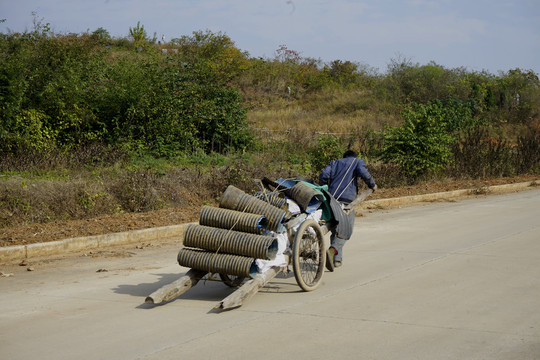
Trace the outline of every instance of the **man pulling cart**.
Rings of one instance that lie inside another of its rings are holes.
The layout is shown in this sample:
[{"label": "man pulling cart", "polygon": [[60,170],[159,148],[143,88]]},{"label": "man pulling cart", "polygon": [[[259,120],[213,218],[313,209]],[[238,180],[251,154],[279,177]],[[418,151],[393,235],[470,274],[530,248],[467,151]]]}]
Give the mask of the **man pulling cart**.
[{"label": "man pulling cart", "polygon": [[[222,196],[219,208],[202,207],[199,225],[189,225],[184,236],[184,247],[178,252],[179,265],[192,269],[178,280],[157,290],[146,298],[146,302],[154,304],[170,301],[184,293],[209,274],[218,274],[225,285],[239,288],[215,307],[222,310],[239,307],[278,274],[291,265],[298,285],[305,291],[313,291],[320,285],[328,259],[332,262],[328,267],[332,272],[342,252],[342,246],[331,256],[332,250],[339,246],[336,239],[346,241],[351,236],[354,217],[354,207],[376,189],[374,182],[367,183],[370,188],[351,201],[347,201],[350,189],[357,186],[356,177],[360,177],[365,181],[365,174],[362,169],[364,163],[360,160],[358,164],[350,166],[345,172],[335,171],[329,173],[329,169],[341,169],[341,161],[331,162],[321,175],[321,179],[327,181],[328,185],[319,186],[297,179],[261,180],[262,190],[252,196],[230,185]],[[324,238],[328,231],[332,233],[332,247],[328,248]],[[337,198],[329,190],[343,189]],[[335,186],[335,181],[340,175],[343,179]]]}]

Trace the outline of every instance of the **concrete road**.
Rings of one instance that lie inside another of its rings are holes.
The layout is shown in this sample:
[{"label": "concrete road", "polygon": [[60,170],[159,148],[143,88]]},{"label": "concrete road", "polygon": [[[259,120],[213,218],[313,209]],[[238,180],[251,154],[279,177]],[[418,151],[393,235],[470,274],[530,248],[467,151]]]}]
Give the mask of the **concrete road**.
[{"label": "concrete road", "polygon": [[276,359],[288,357],[308,359],[540,359],[540,188],[513,194],[376,211],[357,218],[355,234],[346,247],[344,266],[333,273],[326,272],[321,287],[312,293],[301,292],[292,277],[277,278],[239,309],[220,313],[211,312],[212,307],[232,291],[219,282],[201,283],[177,300],[161,306],[144,305],[144,297],[188,270],[175,264],[178,245],[149,246],[143,249],[116,249],[51,261],[29,262],[36,269],[29,273],[23,266],[0,267],[1,272],[13,272],[13,276],[0,278],[0,359]]}]

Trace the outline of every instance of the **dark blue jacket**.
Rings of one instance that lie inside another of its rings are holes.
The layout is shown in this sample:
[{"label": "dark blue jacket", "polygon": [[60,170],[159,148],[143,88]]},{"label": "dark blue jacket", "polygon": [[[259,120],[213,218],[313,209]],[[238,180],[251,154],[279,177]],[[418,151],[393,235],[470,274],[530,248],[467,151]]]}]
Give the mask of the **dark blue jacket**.
[{"label": "dark blue jacket", "polygon": [[323,185],[327,184],[329,188],[328,192],[334,196],[339,202],[350,203],[355,199],[358,193],[358,178],[361,178],[369,188],[375,187],[375,183],[365,166],[366,165],[364,161],[355,157],[346,157],[330,162],[321,172],[319,179],[319,184]]}]

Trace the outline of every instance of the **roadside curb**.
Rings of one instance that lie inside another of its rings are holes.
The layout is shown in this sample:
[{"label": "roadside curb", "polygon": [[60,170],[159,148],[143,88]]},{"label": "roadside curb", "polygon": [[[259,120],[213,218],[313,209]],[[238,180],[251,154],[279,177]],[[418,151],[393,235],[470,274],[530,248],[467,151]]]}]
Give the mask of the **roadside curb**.
[{"label": "roadside curb", "polygon": [[91,249],[102,248],[113,245],[119,245],[177,237],[182,243],[185,230],[190,223],[183,224],[160,227],[116,233],[107,234],[84,237],[71,238],[50,242],[6,247],[0,248],[0,263],[5,263],[9,261],[25,259],[43,256],[56,255],[65,253]]},{"label": "roadside curb", "polygon": [[[190,223],[176,225],[117,233],[73,238],[50,242],[0,248],[0,263],[42,256],[57,255],[65,253],[91,249],[102,248],[113,245],[120,245],[176,237],[181,244],[183,240],[185,230]],[[368,200],[363,202],[356,208],[357,210],[401,206],[422,202],[442,200],[447,200],[458,197],[492,194],[502,194],[527,189],[538,185],[539,180],[526,182],[461,190],[395,198]]]},{"label": "roadside curb", "polygon": [[400,206],[423,202],[427,202],[441,200],[450,200],[459,197],[484,195],[508,193],[523,190],[537,186],[539,186],[539,180],[534,180],[532,181],[510,184],[492,186],[488,186],[471,189],[466,189],[443,192],[393,198],[371,200],[367,200],[358,205],[357,210]]}]

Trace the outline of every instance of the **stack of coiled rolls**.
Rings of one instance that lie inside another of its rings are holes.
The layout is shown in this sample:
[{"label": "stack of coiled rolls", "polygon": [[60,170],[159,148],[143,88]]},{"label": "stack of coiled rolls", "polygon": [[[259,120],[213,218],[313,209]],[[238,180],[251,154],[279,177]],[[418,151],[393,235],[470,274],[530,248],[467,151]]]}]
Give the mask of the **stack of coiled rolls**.
[{"label": "stack of coiled rolls", "polygon": [[282,201],[282,208],[277,207],[264,200],[280,203],[274,194],[252,196],[231,185],[222,195],[219,207],[203,206],[200,211],[199,225],[189,225],[184,236],[184,247],[178,252],[178,263],[182,266],[214,273],[232,275],[242,277],[254,277],[258,272],[255,259],[274,260],[278,249],[277,239],[268,233],[280,231],[281,224],[287,213]]}]

